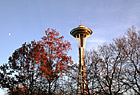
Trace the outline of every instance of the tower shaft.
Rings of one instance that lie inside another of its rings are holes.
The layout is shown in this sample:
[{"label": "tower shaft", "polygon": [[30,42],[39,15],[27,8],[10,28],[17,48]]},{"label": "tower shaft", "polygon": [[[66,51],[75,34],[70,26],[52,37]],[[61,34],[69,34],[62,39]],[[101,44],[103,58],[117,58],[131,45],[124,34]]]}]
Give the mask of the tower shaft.
[{"label": "tower shaft", "polygon": [[88,90],[87,75],[85,61],[85,47],[83,45],[84,41],[81,35],[80,40],[81,41],[79,41],[81,46],[79,48],[79,69],[78,78],[77,93],[79,95],[79,94],[82,95],[88,95]]}]

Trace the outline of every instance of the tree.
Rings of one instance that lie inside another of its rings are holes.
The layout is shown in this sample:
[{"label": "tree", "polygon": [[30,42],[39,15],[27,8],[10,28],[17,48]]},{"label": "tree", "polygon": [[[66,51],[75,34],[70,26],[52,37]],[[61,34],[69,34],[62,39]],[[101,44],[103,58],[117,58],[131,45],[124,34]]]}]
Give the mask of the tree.
[{"label": "tree", "polygon": [[42,52],[38,52],[38,54],[36,58],[37,63],[40,63],[41,64],[41,68],[39,69],[43,72],[43,76],[47,78],[49,85],[49,93],[51,93],[51,88],[53,85],[53,81],[54,83],[57,79],[58,81],[59,76],[62,76],[62,74],[68,72],[68,69],[72,67],[71,66],[73,63],[70,56],[67,55],[68,51],[71,49],[70,46],[70,42],[69,42],[65,40],[63,40],[64,37],[63,36],[59,37],[59,33],[52,29],[51,28],[51,32],[50,29],[46,30],[48,31],[44,31],[46,32],[46,36],[45,36],[41,39],[43,40],[38,42],[43,46],[41,47],[45,50]]},{"label": "tree", "polygon": [[[18,94],[27,95],[40,94],[46,91],[42,88],[48,88],[45,86],[47,85],[42,85],[42,82],[45,83],[45,82],[41,81],[44,79],[40,76],[40,70],[39,72],[40,64],[36,64],[35,56],[36,58],[36,52],[41,51],[42,51],[42,48],[40,48],[40,45],[34,41],[32,41],[31,44],[26,44],[26,43],[22,45],[22,47],[14,51],[14,52],[10,58],[9,56],[9,60],[8,64],[1,66],[1,71],[4,71],[0,73],[2,77],[0,78],[1,82],[4,81],[5,81],[6,84],[2,85],[2,87],[10,88],[9,89],[10,94],[14,95],[18,93]],[[40,91],[41,89],[41,93]]]},{"label": "tree", "polygon": [[136,30],[134,26],[132,26],[132,30],[130,27],[128,30],[126,34],[122,37],[121,37],[114,39],[113,43],[109,44],[105,44],[101,46],[99,46],[97,50],[93,49],[93,50],[87,52],[86,57],[87,70],[88,76],[88,82],[92,89],[94,94],[97,93],[104,93],[108,95],[117,95],[118,93],[122,93],[133,89],[133,91],[137,93],[139,95],[140,89],[140,65],[140,32]]},{"label": "tree", "polygon": [[[63,73],[66,73],[71,68],[72,62],[71,57],[67,55],[67,54],[70,49],[70,44],[68,41],[64,41],[63,39],[64,37],[63,36],[59,37],[59,33],[52,29],[48,29],[46,32],[46,36],[43,37],[41,41],[35,42],[36,41],[31,41],[31,43],[26,44],[26,43],[22,45],[22,47],[16,50],[15,51],[11,57],[9,57],[9,61],[8,64],[1,66],[0,71],[1,69],[0,78],[0,83],[3,88],[9,88],[10,91],[9,92],[14,95],[15,91],[17,95],[17,92],[23,95],[40,95],[47,94],[51,95],[56,90],[56,86],[58,85],[57,81],[61,75],[62,77]],[[12,89],[11,87],[12,84]]]},{"label": "tree", "polygon": [[8,88],[10,90],[12,90],[10,91],[14,94],[12,95],[16,95],[15,94],[13,91],[14,88],[17,83],[13,77],[9,77],[10,74],[11,76],[12,71],[8,71],[9,69],[9,65],[7,64],[2,64],[4,65],[0,66],[0,87],[3,88]]},{"label": "tree", "polygon": [[87,57],[88,62],[87,60],[89,66],[88,67],[88,80],[90,80],[89,85],[91,81],[91,83],[92,87],[90,87],[94,90],[93,93],[101,93],[103,92],[108,95],[114,95],[112,94],[116,95],[121,92],[122,92],[122,88],[123,86],[120,81],[120,76],[122,72],[122,61],[120,59],[122,56],[119,50],[115,48],[114,44],[105,45],[107,44],[100,46],[98,50],[98,52],[94,50],[92,52],[88,52],[91,53],[87,55],[88,59]]},{"label": "tree", "polygon": [[71,69],[70,69],[68,73],[66,73],[63,79],[64,80],[60,80],[62,81],[62,85],[60,85],[61,87],[59,88],[64,89],[63,91],[64,93],[62,94],[67,95],[76,95],[77,91],[76,93],[77,89],[78,75],[78,69],[79,71],[77,64],[76,64],[74,65],[73,65]]},{"label": "tree", "polygon": [[136,29],[133,25],[131,29],[130,27],[127,31],[126,35],[122,37],[115,40],[116,45],[119,46],[121,44],[123,44],[123,46],[121,46],[121,48],[123,55],[127,60],[126,60],[124,65],[123,68],[123,76],[124,76],[121,81],[122,81],[124,85],[126,85],[131,89],[132,89],[139,95],[140,93],[140,31],[136,31]]},{"label": "tree", "polygon": [[97,79],[98,81],[98,77],[96,77],[100,75],[98,75],[100,72],[100,68],[99,70],[101,60],[99,56],[99,55],[96,50],[93,49],[89,51],[86,51],[85,61],[87,69],[87,81],[89,86],[90,84],[89,88],[92,95],[93,93],[93,95],[98,93],[95,92],[98,91],[101,87],[99,85]]}]

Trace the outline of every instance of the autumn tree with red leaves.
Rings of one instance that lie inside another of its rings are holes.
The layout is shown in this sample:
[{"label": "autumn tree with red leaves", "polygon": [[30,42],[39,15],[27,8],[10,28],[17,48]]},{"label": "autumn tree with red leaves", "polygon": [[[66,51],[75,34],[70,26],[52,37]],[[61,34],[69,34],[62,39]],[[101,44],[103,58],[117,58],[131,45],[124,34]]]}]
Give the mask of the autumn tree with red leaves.
[{"label": "autumn tree with red leaves", "polygon": [[73,63],[70,56],[67,55],[68,51],[72,48],[70,48],[71,43],[65,40],[63,40],[64,37],[63,36],[59,37],[59,33],[55,30],[51,29],[51,32],[49,28],[46,32],[45,30],[46,36],[42,37],[42,41],[39,41],[39,44],[43,47],[40,47],[44,49],[45,50],[41,52],[37,52],[36,57],[36,62],[41,64],[41,66],[40,70],[43,72],[42,75],[43,76],[47,78],[49,85],[49,95],[51,95],[51,88],[53,84],[52,83],[57,80],[58,80],[59,76],[60,76],[64,75],[62,74],[68,72],[68,69],[71,68],[72,63]]},{"label": "autumn tree with red leaves", "polygon": [[[10,94],[14,95],[18,93],[20,95],[42,95],[46,94],[50,95],[55,94],[52,92],[55,92],[57,81],[61,75],[62,76],[65,72],[66,74],[70,68],[71,70],[71,67],[73,63],[70,56],[67,55],[68,51],[71,49],[70,46],[70,42],[63,40],[64,37],[62,36],[60,37],[58,32],[55,31],[57,30],[49,29],[46,32],[45,30],[46,36],[43,36],[41,41],[35,42],[36,41],[31,41],[31,43],[26,44],[26,43],[22,45],[22,47],[16,50],[15,51],[11,57],[9,57],[9,63],[4,65],[0,67],[0,83],[1,87],[10,89],[9,90]],[[21,88],[22,86],[22,90]]]}]

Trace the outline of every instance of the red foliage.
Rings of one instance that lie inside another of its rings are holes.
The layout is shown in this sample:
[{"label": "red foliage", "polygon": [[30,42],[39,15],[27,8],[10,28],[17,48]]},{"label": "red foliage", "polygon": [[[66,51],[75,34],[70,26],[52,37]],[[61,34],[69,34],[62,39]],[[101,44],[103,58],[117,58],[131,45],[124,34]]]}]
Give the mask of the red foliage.
[{"label": "red foliage", "polygon": [[[69,69],[73,63],[72,62],[71,57],[67,55],[68,51],[72,48],[70,48],[70,43],[67,41],[63,40],[64,37],[63,36],[59,37],[59,33],[52,29],[45,30],[46,36],[43,37],[41,41],[35,42],[36,41],[31,41],[31,43],[26,44],[25,42],[22,46],[22,47],[16,50],[15,51],[9,59],[9,63],[8,64],[10,69],[14,72],[12,76],[14,76],[10,81],[6,79],[8,81],[10,82],[3,82],[5,79],[2,78],[0,78],[4,80],[1,82],[3,85],[7,87],[11,87],[12,84],[13,89],[17,87],[15,86],[21,84],[25,87],[29,87],[26,89],[31,90],[35,90],[31,88],[34,86],[34,82],[39,83],[40,79],[43,80],[45,80],[44,79],[48,81],[49,85],[55,81],[57,81],[59,77],[59,76],[68,71],[67,69]],[[12,81],[13,79],[15,83],[16,81],[16,85],[14,85],[13,85]],[[6,74],[0,74],[0,77],[2,77]],[[3,70],[4,72],[6,71],[4,70]],[[9,78],[11,77],[10,75]],[[49,89],[50,91],[50,86]],[[39,86],[35,86],[37,87]],[[38,88],[34,88],[36,89]],[[33,95],[32,93],[31,95]],[[40,95],[42,95],[41,93]],[[9,85],[10,83],[10,86]]]},{"label": "red foliage", "polygon": [[45,75],[42,75],[48,78],[48,79],[52,79],[54,76],[55,74],[55,76],[61,74],[61,76],[63,72],[67,71],[68,67],[70,68],[73,63],[70,56],[67,55],[68,51],[72,48],[69,47],[71,46],[70,42],[63,40],[64,37],[62,36],[59,37],[59,33],[52,29],[47,29],[45,32],[46,34],[47,35],[42,37],[42,41],[37,42],[40,44],[40,49],[41,47],[40,51],[35,52],[34,56],[35,56],[36,63],[41,63],[41,67],[40,69],[43,73]]}]

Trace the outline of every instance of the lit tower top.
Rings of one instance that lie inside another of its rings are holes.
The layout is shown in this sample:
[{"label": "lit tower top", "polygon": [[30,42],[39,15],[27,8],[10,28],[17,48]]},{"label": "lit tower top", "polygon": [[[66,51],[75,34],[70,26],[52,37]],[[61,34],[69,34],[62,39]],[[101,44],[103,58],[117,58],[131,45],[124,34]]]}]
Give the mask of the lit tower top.
[{"label": "lit tower top", "polygon": [[73,29],[70,33],[70,34],[76,38],[79,37],[79,34],[83,34],[83,37],[86,38],[92,34],[93,33],[92,30],[82,25],[79,25],[79,27]]},{"label": "lit tower top", "polygon": [[[73,37],[78,38],[79,47],[81,47],[85,46],[84,43],[84,38],[86,38],[90,36],[93,32],[92,30],[82,25],[80,25],[76,28],[73,29],[73,31],[72,29],[70,33]],[[79,43],[79,41],[80,41],[80,42]],[[81,45],[80,46],[80,44],[81,44]]]}]

